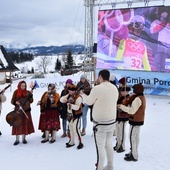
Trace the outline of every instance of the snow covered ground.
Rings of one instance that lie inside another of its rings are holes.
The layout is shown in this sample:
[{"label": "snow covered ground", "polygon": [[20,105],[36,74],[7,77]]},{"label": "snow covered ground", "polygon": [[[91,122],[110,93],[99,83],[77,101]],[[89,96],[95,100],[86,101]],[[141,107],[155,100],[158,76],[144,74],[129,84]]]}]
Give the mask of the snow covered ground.
[{"label": "snow covered ground", "polygon": [[[18,83],[20,80],[13,81],[11,88],[7,89],[5,93],[7,97],[7,101],[3,104],[3,108],[0,121],[0,128],[2,132],[2,136],[0,136],[0,169],[5,170],[55,170],[95,170],[96,154],[94,142],[92,134],[92,124],[88,115],[88,123],[86,136],[83,136],[84,149],[77,150],[76,146],[71,148],[66,148],[64,143],[68,142],[68,138],[59,138],[62,134],[62,129],[58,131],[56,143],[51,144],[49,143],[41,144],[41,133],[38,129],[39,115],[40,117],[39,107],[35,105],[40,100],[41,96],[47,89],[47,84],[56,82],[59,94],[63,88],[63,83],[68,78],[72,78],[76,82],[78,81],[82,72],[69,76],[61,76],[57,73],[51,74],[47,74],[45,79],[32,79],[28,76],[25,80],[28,85],[28,90],[31,82],[37,81],[39,88],[34,89],[34,101],[32,105],[32,117],[35,129],[35,133],[27,136],[28,144],[25,145],[21,143],[15,147],[13,144],[16,137],[11,135],[11,128],[5,119],[7,114],[14,109],[13,105],[10,103],[13,92],[16,88]],[[169,109],[170,107],[170,98],[167,96],[146,96],[147,102],[145,124],[141,128],[139,151],[139,158],[138,162],[127,162],[123,159],[125,153],[129,152],[129,141],[128,137],[129,125],[127,125],[126,151],[122,153],[114,152],[114,170],[169,170],[170,144],[170,137],[169,133],[170,125],[169,121],[170,117]],[[26,66],[32,67],[36,67],[35,62],[33,61],[30,63],[25,63]],[[76,60],[79,64],[83,61],[77,57]],[[0,89],[3,89],[7,84],[0,85]],[[48,70],[52,70],[53,65],[49,65]],[[113,146],[115,146],[115,136],[113,136]],[[56,60],[55,56],[51,62],[54,64]],[[21,65],[17,65],[19,69]]]},{"label": "snow covered ground", "polygon": [[[37,88],[34,92],[34,101],[32,105],[32,115],[35,131],[35,133],[28,136],[27,137],[28,144],[25,145],[21,143],[15,147],[13,144],[15,140],[15,136],[11,136],[11,127],[6,122],[5,118],[8,113],[13,110],[13,106],[10,103],[11,98],[14,90],[15,90],[19,80],[13,82],[12,87],[6,90],[7,101],[3,105],[3,110],[2,110],[0,126],[2,132],[2,136],[0,136],[0,169],[5,170],[38,170],[36,169],[45,170],[95,170],[96,156],[95,147],[93,138],[92,133],[92,123],[90,122],[89,113],[88,116],[88,121],[87,134],[83,138],[84,148],[80,150],[77,150],[76,146],[71,148],[66,148],[64,143],[68,142],[68,138],[59,138],[62,134],[62,128],[57,134],[57,138],[56,142],[52,144],[48,143],[42,144],[41,132],[38,130],[39,114],[40,116],[39,107],[35,104],[39,101],[42,94],[47,88]],[[139,149],[139,158],[138,162],[128,162],[124,161],[124,154],[129,151],[129,142],[128,138],[129,124],[126,128],[127,132],[126,145],[126,151],[122,153],[114,152],[114,170],[161,170],[169,170],[170,144],[170,137],[169,133],[170,125],[169,121],[170,119],[170,115],[169,111],[170,105],[170,98],[166,96],[146,96],[147,101],[147,105],[145,123],[141,128],[140,140]],[[42,81],[49,81],[45,83],[50,83],[48,77]],[[51,76],[51,81],[55,79],[49,73],[49,79]],[[113,135],[113,146],[115,146],[115,138]],[[60,93],[63,88],[59,88],[58,92]],[[0,85],[1,89],[7,85]],[[29,78],[24,79],[28,82],[30,82]],[[78,73],[75,77],[80,76]],[[59,75],[55,78],[58,79]],[[65,79],[69,77],[68,75]]]}]

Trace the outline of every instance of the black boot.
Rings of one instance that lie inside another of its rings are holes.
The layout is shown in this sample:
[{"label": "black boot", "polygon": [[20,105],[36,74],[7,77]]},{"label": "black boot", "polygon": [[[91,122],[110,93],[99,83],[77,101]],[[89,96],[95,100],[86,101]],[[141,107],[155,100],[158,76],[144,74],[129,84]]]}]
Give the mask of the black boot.
[{"label": "black boot", "polygon": [[42,138],[45,138],[45,131],[42,136]]},{"label": "black boot", "polygon": [[71,140],[70,138],[69,142],[66,143],[66,147],[70,142]]},{"label": "black boot", "polygon": [[74,146],[76,144],[69,144],[69,142],[66,146],[66,148],[69,148]]},{"label": "black boot", "polygon": [[126,155],[125,153],[125,157],[130,157],[131,153],[127,153]]},{"label": "black boot", "polygon": [[124,160],[129,161],[135,161],[133,162],[139,161],[132,156],[134,155],[130,155],[125,157],[124,156]]},{"label": "black boot", "polygon": [[19,143],[19,141],[17,139],[14,143],[14,145],[18,145]]},{"label": "black boot", "polygon": [[26,139],[23,139],[23,144],[27,144],[27,143]]},{"label": "black boot", "polygon": [[0,132],[0,137],[2,134],[0,130]]},{"label": "black boot", "polygon": [[45,143],[49,141],[49,139],[45,139],[41,141],[41,143]]},{"label": "black boot", "polygon": [[122,146],[122,144],[118,150],[117,148],[117,153],[120,153],[125,151]]},{"label": "black boot", "polygon": [[78,146],[77,145],[77,149],[81,149],[85,146],[80,142]]},{"label": "black boot", "polygon": [[50,143],[54,143],[56,140],[55,139],[51,139],[50,142]]}]

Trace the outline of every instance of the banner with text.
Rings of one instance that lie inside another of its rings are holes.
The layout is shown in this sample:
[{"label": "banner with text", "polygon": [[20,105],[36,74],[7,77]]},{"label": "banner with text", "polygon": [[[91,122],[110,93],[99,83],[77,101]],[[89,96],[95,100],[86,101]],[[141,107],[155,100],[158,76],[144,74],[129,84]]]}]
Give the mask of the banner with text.
[{"label": "banner with text", "polygon": [[30,88],[35,84],[36,84],[36,88],[39,89],[40,87],[40,89],[44,88],[42,89],[47,90],[48,86],[50,83],[54,83],[56,87],[56,89],[60,91],[64,89],[65,83],[67,79],[72,79],[73,83],[74,84],[76,85],[80,80],[80,76],[72,76],[73,75],[66,77],[67,76],[53,77],[55,78],[51,77],[49,78],[35,79],[31,79],[25,80],[29,87]]},{"label": "banner with text", "polygon": [[[146,94],[155,95],[163,95],[170,96],[170,74],[168,73],[160,73],[150,72],[132,71],[114,70],[108,70],[112,73],[110,74],[114,74],[115,77],[118,84],[118,80],[123,77],[126,77],[127,83],[131,88],[134,84],[141,83],[144,85],[145,89],[144,93]],[[96,70],[96,71],[98,75],[99,69]]]}]

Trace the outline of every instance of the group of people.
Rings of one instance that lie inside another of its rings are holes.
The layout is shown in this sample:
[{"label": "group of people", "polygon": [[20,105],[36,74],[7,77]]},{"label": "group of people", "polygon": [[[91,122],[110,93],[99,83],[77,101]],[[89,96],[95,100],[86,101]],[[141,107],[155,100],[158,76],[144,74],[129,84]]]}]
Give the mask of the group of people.
[{"label": "group of people", "polygon": [[[87,80],[86,74],[82,74],[78,83],[77,86],[73,84],[73,80],[67,78],[65,86],[60,95],[56,90],[55,84],[51,83],[48,84],[47,92],[46,90],[41,97],[40,101],[37,102],[37,106],[40,106],[40,115],[38,129],[42,131],[42,138],[45,138],[40,142],[43,143],[49,142],[53,144],[56,140],[56,134],[60,127],[60,116],[62,120],[63,133],[61,137],[69,137],[69,141],[66,145],[67,148],[75,145],[74,138],[77,134],[79,142],[77,149],[83,148],[83,144],[80,137],[86,135],[87,117],[88,108],[89,108],[87,104],[82,103],[82,99],[79,94],[79,90],[83,90],[85,94],[89,94],[91,89],[89,82]],[[13,145],[18,145],[20,142],[20,136],[22,136],[22,140],[21,140],[23,144],[27,144],[26,135],[30,134],[35,132],[33,123],[31,115],[31,103],[33,103],[33,91],[34,87],[29,91],[27,89],[27,85],[25,81],[20,81],[17,86],[17,88],[14,92],[12,96],[11,103],[15,106],[14,110],[7,114],[6,119],[7,123],[9,123],[12,128],[12,135],[16,135],[16,139]],[[6,97],[4,93],[5,89],[0,93],[0,111],[2,106],[2,103],[6,101]],[[79,130],[82,126],[82,131]],[[82,123],[80,121],[82,118]],[[1,130],[0,135],[2,135]]]},{"label": "group of people", "polygon": [[136,84],[132,87],[133,89],[133,94],[131,95],[128,93],[132,90],[131,89],[126,83],[126,78],[123,78],[119,80],[119,97],[117,103],[117,108],[116,129],[116,141],[117,139],[116,145],[113,149],[118,153],[124,152],[125,150],[126,129],[127,122],[129,122],[130,127],[129,130],[129,134],[130,152],[127,154],[125,154],[124,160],[129,161],[137,161],[138,159],[138,149],[139,141],[140,127],[144,124],[146,101],[144,94],[144,86],[141,84]]},{"label": "group of people", "polygon": [[[136,84],[132,87],[133,89],[133,94],[130,95],[131,88],[126,84],[126,78],[124,77],[119,80],[119,87],[116,87],[116,82],[113,75],[110,75],[110,72],[107,70],[101,70],[98,74],[97,84],[92,89],[89,95],[84,94],[81,90],[81,93],[80,93],[83,99],[83,103],[92,106],[92,121],[94,125],[93,127],[94,135],[94,141],[95,141],[97,157],[96,170],[113,170],[113,153],[115,149],[119,153],[124,152],[125,150],[126,125],[129,120],[130,127],[129,134],[130,152],[125,154],[124,161],[138,161],[138,150],[139,142],[140,128],[144,123],[145,112],[146,104],[146,100],[144,94],[144,86],[141,84]],[[112,146],[112,141],[114,130],[116,133],[116,138],[117,142],[114,148]],[[104,168],[105,153],[107,157],[107,164]]]},{"label": "group of people", "polygon": [[[144,119],[146,103],[144,92],[144,86],[141,84],[135,84],[133,87],[133,95],[128,94],[132,90],[126,83],[126,78],[121,78],[119,81],[119,87],[117,87],[113,74],[112,76],[108,70],[104,69],[99,71],[98,75],[97,82],[93,88],[90,85],[85,74],[81,74],[80,80],[76,86],[71,79],[67,79],[65,86],[61,93],[56,92],[55,85],[50,83],[46,92],[42,96],[39,102],[36,104],[40,106],[40,116],[38,129],[42,131],[42,136],[44,139],[40,142],[43,143],[49,142],[53,144],[56,140],[56,133],[60,128],[60,116],[62,119],[62,123],[63,133],[61,137],[65,137],[68,136],[69,140],[66,144],[66,149],[75,146],[75,138],[77,135],[78,142],[77,149],[81,149],[85,146],[82,141],[82,136],[86,135],[87,119],[87,112],[90,107],[91,120],[93,123],[93,130],[97,156],[96,170],[113,170],[113,160],[114,150],[119,153],[125,151],[125,140],[126,132],[125,128],[128,121],[130,125],[129,140],[130,138],[130,152],[125,155],[124,159],[127,161],[138,161],[138,151],[140,127],[144,124]],[[17,114],[13,114],[9,116],[12,128],[12,135],[16,135],[16,139],[13,145],[18,145],[20,141],[19,137],[22,136],[22,141],[25,145],[27,143],[26,136],[29,134],[34,133],[34,128],[31,116],[31,109],[30,105],[33,101],[33,90],[27,90],[27,85],[25,81],[20,81],[17,88],[14,92],[11,101],[11,102],[16,108]],[[6,98],[3,91],[0,95],[0,103],[5,102]],[[113,144],[112,140],[114,131],[116,132],[116,145],[113,149]],[[17,119],[20,114],[21,123],[14,123]],[[107,164],[104,168],[105,153],[107,157]],[[11,122],[11,116],[13,120]]]}]

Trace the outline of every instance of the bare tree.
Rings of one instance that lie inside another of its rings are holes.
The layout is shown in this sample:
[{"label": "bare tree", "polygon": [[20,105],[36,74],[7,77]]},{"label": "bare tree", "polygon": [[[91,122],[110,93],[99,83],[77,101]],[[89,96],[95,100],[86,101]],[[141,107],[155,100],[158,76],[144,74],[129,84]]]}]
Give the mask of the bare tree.
[{"label": "bare tree", "polygon": [[50,57],[46,56],[41,56],[40,59],[36,62],[36,66],[37,64],[39,68],[42,68],[44,73],[48,72],[47,71],[47,66],[50,65],[51,65],[51,61]]}]

